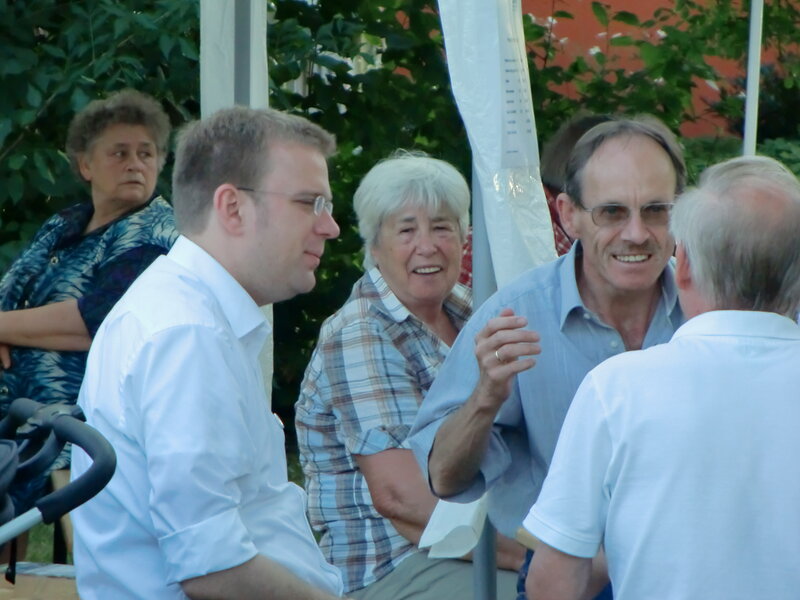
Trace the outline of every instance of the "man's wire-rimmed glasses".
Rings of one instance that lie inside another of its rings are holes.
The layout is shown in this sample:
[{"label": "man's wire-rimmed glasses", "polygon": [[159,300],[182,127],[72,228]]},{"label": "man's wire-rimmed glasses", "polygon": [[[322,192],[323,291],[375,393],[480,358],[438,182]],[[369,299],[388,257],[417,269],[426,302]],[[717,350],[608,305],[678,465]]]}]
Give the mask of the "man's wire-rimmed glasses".
[{"label": "man's wire-rimmed glasses", "polygon": [[[590,213],[593,223],[600,227],[617,227],[625,224],[631,219],[632,209],[626,205],[614,203],[606,203],[590,208],[578,205],[580,209]],[[640,217],[643,223],[648,226],[664,226],[668,225],[671,211],[675,203],[648,203],[639,208]]]},{"label": "man's wire-rimmed glasses", "polygon": [[[315,216],[319,216],[324,211],[331,215],[333,211],[333,203],[327,199],[322,195],[318,195],[314,197],[301,198],[293,198],[294,201],[311,207]],[[270,194],[277,195],[290,196],[292,195],[282,192],[264,190],[260,190],[252,188],[239,186],[237,189],[242,191],[263,194]]]}]

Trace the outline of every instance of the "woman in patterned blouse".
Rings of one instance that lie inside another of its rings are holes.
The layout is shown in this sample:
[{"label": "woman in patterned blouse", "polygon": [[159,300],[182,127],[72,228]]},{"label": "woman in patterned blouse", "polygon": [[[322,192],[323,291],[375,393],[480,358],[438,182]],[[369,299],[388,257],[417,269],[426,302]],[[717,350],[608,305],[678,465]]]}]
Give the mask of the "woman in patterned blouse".
[{"label": "woman in patterned blouse", "polygon": [[[49,218],[0,281],[0,414],[4,416],[12,399],[26,397],[45,403],[76,402],[92,337],[107,313],[134,280],[157,256],[166,252],[177,237],[171,207],[162,197],[153,197],[157,177],[165,162],[170,132],[169,119],[156,99],[132,90],[124,90],[92,102],[74,117],[69,127],[66,148],[73,170],[89,184],[91,200],[74,205]],[[28,508],[41,494],[46,478],[42,476],[10,490],[18,514]],[[69,452],[63,452],[53,468],[67,468]]]},{"label": "woman in patterned blouse", "polygon": [[[472,310],[469,290],[458,283],[462,247],[468,227],[470,195],[465,179],[451,164],[426,156],[401,152],[373,167],[361,182],[353,201],[364,245],[366,273],[356,282],[347,303],[323,324],[316,349],[307,368],[296,407],[296,433],[309,496],[309,515],[325,557],[342,571],[347,596],[357,599],[469,600],[473,597],[471,563],[454,559],[432,559],[418,548],[419,539],[437,502],[405,442],[420,405],[450,347]],[[516,574],[524,555],[522,547],[505,537],[498,544],[498,581],[501,598],[515,596]]]}]

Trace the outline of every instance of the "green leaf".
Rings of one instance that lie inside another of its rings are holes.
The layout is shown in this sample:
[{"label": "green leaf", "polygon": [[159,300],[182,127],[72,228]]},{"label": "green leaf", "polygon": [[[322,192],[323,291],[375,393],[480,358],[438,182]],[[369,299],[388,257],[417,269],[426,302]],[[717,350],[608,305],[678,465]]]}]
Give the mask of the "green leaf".
[{"label": "green leaf", "polygon": [[42,95],[40,91],[34,86],[29,84],[27,89],[26,100],[29,105],[34,107],[38,107],[42,102]]},{"label": "green leaf", "polygon": [[36,110],[23,109],[15,112],[16,121],[22,126],[27,126],[34,122],[37,114]]},{"label": "green leaf", "polygon": [[9,175],[6,182],[6,190],[9,196],[15,203],[19,202],[22,198],[24,188],[23,179],[18,173],[14,172]]},{"label": "green leaf", "polygon": [[8,57],[0,61],[0,76],[16,75],[25,72],[25,65],[18,59]]},{"label": "green leaf", "polygon": [[38,173],[42,178],[51,183],[55,182],[52,172],[44,157],[43,152],[40,151],[33,154],[33,160],[36,167]]},{"label": "green leaf", "polygon": [[126,18],[117,18],[114,22],[114,26],[113,28],[115,37],[118,38],[122,37],[125,33],[129,31],[129,24]]},{"label": "green leaf", "polygon": [[604,26],[608,26],[609,22],[607,10],[605,5],[600,2],[593,1],[591,5],[592,10],[596,18],[600,24]]},{"label": "green leaf", "polygon": [[181,51],[183,56],[192,60],[199,60],[199,55],[196,47],[188,40],[182,37],[178,41]]},{"label": "green leaf", "polygon": [[165,33],[159,37],[159,48],[164,58],[168,58],[172,49],[175,44],[175,40],[171,37]]},{"label": "green leaf", "polygon": [[639,50],[640,56],[646,66],[652,68],[661,62],[662,58],[661,53],[657,47],[649,43],[643,43],[639,45]]},{"label": "green leaf", "polygon": [[315,57],[314,63],[320,66],[327,68],[334,71],[344,66],[347,68],[350,68],[348,64],[332,55],[328,54],[320,54]]},{"label": "green leaf", "polygon": [[627,46],[631,46],[635,44],[634,40],[629,36],[624,35],[620,36],[612,37],[609,42],[610,46],[619,47]]},{"label": "green leaf", "polygon": [[633,13],[626,11],[620,11],[615,13],[613,17],[614,21],[623,23],[632,26],[641,26],[638,17]]},{"label": "green leaf", "polygon": [[23,167],[27,160],[27,156],[23,154],[15,154],[10,157],[8,161],[8,165],[11,170],[18,170]]},{"label": "green leaf", "polygon": [[66,55],[64,51],[60,47],[50,44],[41,44],[40,47],[46,54],[57,59],[65,59]]},{"label": "green leaf", "polygon": [[0,148],[1,148],[6,138],[12,130],[12,123],[10,119],[6,118],[0,118]]},{"label": "green leaf", "polygon": [[89,96],[86,93],[82,87],[76,87],[73,91],[70,98],[70,105],[73,112],[77,112],[87,105],[90,100]]}]

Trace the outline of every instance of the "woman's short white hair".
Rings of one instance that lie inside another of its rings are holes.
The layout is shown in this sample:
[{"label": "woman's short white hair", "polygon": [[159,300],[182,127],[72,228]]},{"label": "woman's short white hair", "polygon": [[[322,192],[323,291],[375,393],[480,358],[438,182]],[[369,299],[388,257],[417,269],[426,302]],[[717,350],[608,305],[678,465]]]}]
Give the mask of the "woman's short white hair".
[{"label": "woman's short white hair", "polygon": [[377,243],[381,226],[386,218],[406,206],[425,208],[431,216],[438,214],[443,207],[456,217],[462,242],[466,240],[469,223],[470,193],[466,180],[457,169],[445,161],[433,158],[424,153],[398,150],[389,157],[378,162],[363,178],[354,196],[354,207],[358,221],[359,234],[364,242],[365,257],[363,266],[370,268],[375,265],[370,251]]}]

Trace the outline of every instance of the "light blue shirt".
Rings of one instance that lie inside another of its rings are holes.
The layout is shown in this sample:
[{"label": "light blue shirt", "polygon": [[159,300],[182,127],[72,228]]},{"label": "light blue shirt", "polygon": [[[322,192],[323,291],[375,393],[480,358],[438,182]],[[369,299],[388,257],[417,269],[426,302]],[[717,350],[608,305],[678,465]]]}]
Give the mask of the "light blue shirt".
[{"label": "light blue shirt", "polygon": [[[575,260],[582,249],[576,243],[569,253],[549,263],[530,270],[487,300],[463,328],[420,409],[411,435],[410,444],[427,477],[427,460],[438,428],[450,414],[464,404],[477,385],[479,373],[474,353],[474,338],[490,319],[506,307],[528,319],[528,327],[541,335],[541,351],[535,367],[518,375],[511,394],[497,415],[489,445],[478,474],[466,490],[448,500],[468,502],[491,488],[489,513],[495,526],[504,534],[512,537],[538,495],[550,464],[562,423],[574,395],[585,375],[602,361],[625,351],[622,335],[589,310],[582,301],[576,283]],[[661,278],[662,294],[643,342],[643,348],[667,342],[684,319],[677,298],[672,264],[668,264]]]}]

